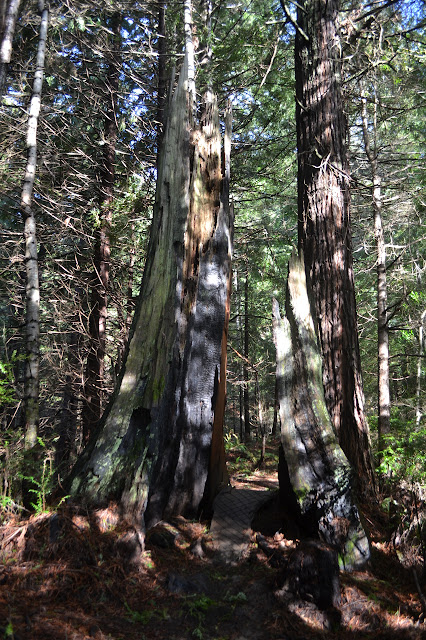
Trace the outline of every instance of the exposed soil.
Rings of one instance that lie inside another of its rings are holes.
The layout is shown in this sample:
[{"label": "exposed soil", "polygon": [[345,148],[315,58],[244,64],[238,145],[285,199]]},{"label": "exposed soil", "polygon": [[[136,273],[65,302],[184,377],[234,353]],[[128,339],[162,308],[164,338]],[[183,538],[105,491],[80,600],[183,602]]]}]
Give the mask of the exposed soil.
[{"label": "exposed soil", "polygon": [[[372,562],[368,571],[341,575],[339,607],[321,611],[312,601],[292,596],[284,590],[286,561],[298,543],[283,528],[277,502],[272,500],[255,518],[251,547],[246,558],[233,567],[217,563],[208,531],[208,523],[187,521],[181,517],[158,526],[148,534],[145,548],[142,552],[136,532],[122,525],[114,506],[102,511],[82,514],[67,508],[21,520],[9,515],[0,528],[1,553],[0,578],[0,637],[18,640],[156,640],[185,640],[195,638],[220,640],[397,639],[426,639],[419,593],[414,582],[412,570],[402,565],[391,544],[388,519],[377,510],[364,510],[364,518],[372,539]],[[230,466],[233,473],[233,485],[276,488],[275,461],[271,455],[264,470],[250,471],[250,456],[237,464],[235,453]]]}]

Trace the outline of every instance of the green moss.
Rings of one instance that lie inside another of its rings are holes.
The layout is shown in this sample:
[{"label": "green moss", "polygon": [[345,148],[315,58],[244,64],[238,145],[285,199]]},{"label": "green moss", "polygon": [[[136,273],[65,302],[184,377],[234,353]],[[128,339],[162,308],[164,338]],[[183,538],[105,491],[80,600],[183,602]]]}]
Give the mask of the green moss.
[{"label": "green moss", "polygon": [[369,544],[366,535],[361,526],[359,526],[350,531],[347,538],[344,549],[338,556],[340,569],[347,571],[350,571],[362,568],[370,558]]},{"label": "green moss", "polygon": [[152,402],[154,405],[157,404],[163,393],[165,384],[165,378],[162,374],[158,380],[154,380],[152,384]]}]

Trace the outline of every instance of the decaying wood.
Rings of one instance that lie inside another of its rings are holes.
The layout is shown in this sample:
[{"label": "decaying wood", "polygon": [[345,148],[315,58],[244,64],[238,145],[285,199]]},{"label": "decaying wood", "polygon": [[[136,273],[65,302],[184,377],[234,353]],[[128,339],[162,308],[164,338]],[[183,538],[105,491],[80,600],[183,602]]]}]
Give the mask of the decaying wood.
[{"label": "decaying wood", "polygon": [[273,326],[277,357],[277,375],[281,428],[281,441],[285,459],[286,473],[280,475],[280,488],[285,502],[295,504],[304,531],[308,537],[318,536],[338,552],[340,567],[350,569],[362,566],[369,558],[369,544],[359,518],[358,511],[352,497],[352,486],[353,480],[351,468],[338,442],[326,407],[322,382],[322,361],[319,349],[312,305],[306,282],[303,253],[300,258],[294,254],[290,261],[286,297],[286,317],[281,318],[277,300],[273,304]]},{"label": "decaying wood", "polygon": [[187,55],[171,102],[160,161],[156,199],[146,265],[126,361],[117,393],[100,428],[79,462],[73,474],[70,493],[91,504],[102,504],[113,498],[118,499],[127,518],[139,526],[149,526],[171,515],[196,515],[214,496],[218,484],[227,482],[222,440],[227,322],[229,314],[232,238],[232,211],[228,204],[229,160],[229,143],[226,149],[225,173],[221,166],[221,140],[217,106],[213,95],[206,95],[200,126],[194,123]]}]

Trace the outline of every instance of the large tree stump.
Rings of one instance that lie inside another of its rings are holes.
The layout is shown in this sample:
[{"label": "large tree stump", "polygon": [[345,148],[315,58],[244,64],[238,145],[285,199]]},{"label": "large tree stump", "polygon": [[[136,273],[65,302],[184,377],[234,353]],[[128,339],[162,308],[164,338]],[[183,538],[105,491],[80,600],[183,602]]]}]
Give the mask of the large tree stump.
[{"label": "large tree stump", "polygon": [[77,463],[68,482],[70,496],[95,507],[116,499],[120,504],[125,518],[141,529],[147,528],[172,515],[191,517],[210,511],[215,494],[228,482],[222,430],[225,403],[226,344],[229,315],[233,213],[229,203],[230,112],[225,121],[224,167],[221,162],[221,136],[217,103],[213,94],[206,92],[201,122],[196,122],[192,107],[189,72],[190,63],[187,52],[176,89],[171,100],[158,171],[157,190],[147,258],[138,307],[135,314],[128,350],[117,391],[98,429]]},{"label": "large tree stump", "polygon": [[303,253],[300,257],[293,255],[290,261],[286,295],[286,317],[281,319],[278,302],[273,300],[273,326],[277,363],[277,379],[281,425],[281,441],[284,458],[283,463],[284,473],[280,473],[280,489],[285,503],[296,512],[304,531],[309,536],[317,536],[338,551],[340,567],[349,570],[363,566],[370,557],[369,545],[352,496],[352,470],[337,440],[325,402],[322,378],[322,361],[318,344],[312,304],[306,281]]}]

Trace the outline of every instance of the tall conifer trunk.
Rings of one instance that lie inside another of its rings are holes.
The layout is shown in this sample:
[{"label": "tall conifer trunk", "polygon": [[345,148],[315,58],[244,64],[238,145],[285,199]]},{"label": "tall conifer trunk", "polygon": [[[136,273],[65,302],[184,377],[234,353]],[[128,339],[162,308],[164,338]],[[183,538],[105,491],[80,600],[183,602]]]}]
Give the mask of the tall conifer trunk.
[{"label": "tall conifer trunk", "polygon": [[324,361],[323,380],[327,406],[341,446],[355,469],[363,487],[367,492],[374,491],[374,476],[370,451],[369,431],[364,412],[364,401],[360,363],[353,273],[350,213],[350,181],[346,148],[347,126],[344,114],[340,86],[340,49],[337,29],[339,0],[306,0],[299,5],[295,49],[297,138],[298,146],[298,196],[299,248],[304,252],[307,275],[312,285],[321,346]]},{"label": "tall conifer trunk", "polygon": [[[390,433],[390,396],[389,373],[389,339],[387,299],[386,249],[382,218],[382,207],[381,178],[379,172],[377,153],[374,142],[376,130],[373,134],[373,145],[370,139],[368,117],[367,100],[363,83],[361,87],[362,111],[362,123],[364,147],[370,168],[372,183],[372,194],[374,229],[377,257],[376,267],[377,271],[377,326],[378,344],[377,359],[378,381],[378,444],[379,452],[383,450],[383,436]],[[377,99],[374,107],[377,111]]]}]

